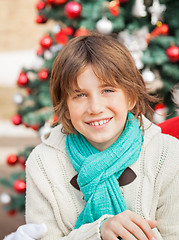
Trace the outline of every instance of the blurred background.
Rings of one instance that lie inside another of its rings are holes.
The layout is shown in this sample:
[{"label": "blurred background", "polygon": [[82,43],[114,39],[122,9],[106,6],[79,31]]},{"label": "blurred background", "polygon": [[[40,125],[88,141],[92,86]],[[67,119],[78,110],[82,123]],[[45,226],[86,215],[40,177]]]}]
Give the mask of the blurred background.
[{"label": "blurred background", "polygon": [[[33,143],[38,143],[39,141],[37,134],[31,129],[27,129],[22,126],[16,126],[11,123],[11,118],[16,111],[16,106],[13,101],[13,97],[18,91],[16,83],[19,72],[22,67],[31,65],[36,55],[34,50],[37,48],[39,40],[43,33],[49,28],[50,28],[52,23],[48,23],[44,25],[37,25],[35,22],[35,18],[37,14],[35,8],[36,0],[18,0],[14,1],[10,0],[0,0],[0,177],[7,177],[13,173],[23,169],[19,166],[14,166],[12,167],[6,163],[7,156],[11,153],[15,154],[28,145]],[[24,213],[19,213],[13,215],[13,212],[8,214],[3,208],[0,200],[0,239],[3,239],[4,235],[15,230],[20,224],[24,223]],[[0,184],[0,194],[6,192],[11,193],[12,191]]]},{"label": "blurred background", "polygon": [[156,124],[179,115],[179,0],[93,0],[89,1],[83,0],[77,0],[73,1],[67,0],[0,0],[0,239],[15,230],[20,225],[24,223],[25,194],[26,187],[25,178],[25,163],[31,151],[40,141],[41,135],[48,133],[57,121],[57,117],[53,112],[49,91],[49,80],[53,62],[58,53],[70,38],[88,34],[91,29],[106,35],[110,35],[122,42],[130,51],[135,61],[137,67],[143,76],[147,89],[151,95],[157,95],[164,100],[152,106],[155,111],[153,117]]}]

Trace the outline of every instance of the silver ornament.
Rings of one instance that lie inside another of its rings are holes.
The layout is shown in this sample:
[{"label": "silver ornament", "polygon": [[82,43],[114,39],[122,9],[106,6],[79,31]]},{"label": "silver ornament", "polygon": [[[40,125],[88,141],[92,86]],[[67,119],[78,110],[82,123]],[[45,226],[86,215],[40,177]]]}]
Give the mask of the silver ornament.
[{"label": "silver ornament", "polygon": [[9,194],[5,193],[1,193],[0,198],[0,202],[4,204],[9,204],[11,202],[11,198]]},{"label": "silver ornament", "polygon": [[146,8],[144,4],[144,0],[135,0],[135,2],[132,9],[132,15],[136,17],[145,17],[147,15]]},{"label": "silver ornament", "polygon": [[47,50],[45,50],[44,53],[44,58],[47,60],[49,60],[53,58],[53,53],[51,51]]},{"label": "silver ornament", "polygon": [[18,93],[14,95],[13,98],[13,102],[17,105],[21,105],[24,101],[24,97],[19,93]]},{"label": "silver ornament", "polygon": [[148,67],[146,68],[142,71],[142,75],[144,80],[146,83],[150,83],[154,81],[155,79],[155,75]]},{"label": "silver ornament", "polygon": [[54,45],[50,47],[50,51],[53,53],[59,52],[63,47],[63,46],[59,44],[55,44],[57,45]]},{"label": "silver ornament", "polygon": [[96,27],[97,31],[103,34],[107,34],[106,35],[111,33],[113,30],[113,25],[111,21],[110,21],[105,17],[103,17],[103,18],[99,20],[96,24]]},{"label": "silver ornament", "polygon": [[128,30],[126,30],[119,32],[118,37],[119,41],[122,41],[126,47],[127,47],[131,54],[135,62],[136,66],[138,69],[142,69],[144,66],[142,59],[143,55],[143,51],[148,47],[146,41],[146,36],[148,32],[148,28],[144,27],[139,30],[132,33],[134,34],[130,34]]},{"label": "silver ornament", "polygon": [[148,8],[148,10],[151,14],[151,23],[152,25],[156,25],[159,20],[163,20],[160,18],[162,18],[162,14],[166,9],[166,5],[162,4],[160,4],[159,0],[153,0],[153,4],[152,6]]},{"label": "silver ornament", "polygon": [[44,61],[42,58],[38,57],[37,57],[33,63],[32,66],[33,69],[34,67],[34,70],[38,71],[43,67]]},{"label": "silver ornament", "polygon": [[28,73],[27,71],[27,76],[30,81],[32,81],[36,79],[37,79],[37,73],[36,73],[29,71]]},{"label": "silver ornament", "polygon": [[56,24],[52,27],[52,32],[55,33],[56,33],[60,32],[61,28],[60,25]]},{"label": "silver ornament", "polygon": [[153,120],[155,124],[156,122],[156,124],[164,122],[166,119],[167,109],[165,108],[163,109],[159,109],[155,111],[153,115]]}]

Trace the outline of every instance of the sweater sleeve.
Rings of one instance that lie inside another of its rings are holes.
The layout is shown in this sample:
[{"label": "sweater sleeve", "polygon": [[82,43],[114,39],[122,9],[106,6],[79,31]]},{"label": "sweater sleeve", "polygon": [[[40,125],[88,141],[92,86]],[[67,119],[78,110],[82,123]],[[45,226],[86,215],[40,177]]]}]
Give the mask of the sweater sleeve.
[{"label": "sweater sleeve", "polygon": [[157,218],[156,216],[158,222],[157,227],[162,236],[164,240],[177,240],[179,236],[179,203],[178,199],[179,195],[179,172],[168,185],[167,187],[166,185],[165,191],[161,194],[160,199],[159,206],[157,212]]},{"label": "sweater sleeve", "polygon": [[[49,179],[44,177],[43,169],[38,168],[36,161],[38,161],[36,153],[32,152],[27,162],[26,167],[26,182],[27,186],[26,197],[26,223],[45,223],[47,227],[47,234],[41,239],[44,240],[101,240],[99,230],[101,221],[110,216],[104,215],[99,219],[92,223],[82,225],[79,229],[69,229],[65,224],[63,220],[63,216],[60,217],[61,213],[58,207],[58,203],[56,203],[55,195],[53,195],[53,190],[49,189]],[[64,205],[66,204],[64,201]]]},{"label": "sweater sleeve", "polygon": [[178,162],[179,152],[179,142],[178,140],[171,137],[169,138],[168,136],[168,140],[167,144],[168,148],[168,153],[166,159],[166,165],[165,163],[161,176],[162,174],[163,180],[163,185],[160,192],[159,200],[156,215],[157,223],[158,221],[157,227],[161,235],[164,240],[178,240],[179,238],[179,203],[178,199],[179,195],[179,166]]}]

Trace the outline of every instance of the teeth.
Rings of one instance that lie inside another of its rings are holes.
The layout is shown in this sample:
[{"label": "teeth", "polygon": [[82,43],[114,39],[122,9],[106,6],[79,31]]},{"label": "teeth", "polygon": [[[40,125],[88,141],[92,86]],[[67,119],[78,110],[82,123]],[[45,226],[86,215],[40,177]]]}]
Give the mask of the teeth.
[{"label": "teeth", "polygon": [[101,120],[99,123],[99,125],[103,125],[103,121]]},{"label": "teeth", "polygon": [[108,122],[109,122],[109,118],[108,120],[100,120],[98,123],[97,121],[89,123],[93,126],[99,126],[100,124],[100,126]]}]

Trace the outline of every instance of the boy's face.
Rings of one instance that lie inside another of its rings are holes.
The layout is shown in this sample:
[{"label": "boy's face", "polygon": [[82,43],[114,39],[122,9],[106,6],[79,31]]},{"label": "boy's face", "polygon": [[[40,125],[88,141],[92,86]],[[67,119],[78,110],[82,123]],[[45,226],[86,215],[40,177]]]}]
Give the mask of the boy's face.
[{"label": "boy's face", "polygon": [[80,90],[73,86],[73,93],[68,97],[67,102],[69,112],[69,116],[72,123],[75,129],[79,132],[96,148],[100,151],[104,150],[114,143],[121,134],[125,126],[128,111],[129,111],[133,108],[134,104],[131,106],[127,97],[122,89],[110,86],[104,85],[97,77],[94,73],[90,65],[85,68],[85,70],[78,76],[77,81]]}]

